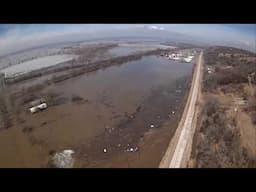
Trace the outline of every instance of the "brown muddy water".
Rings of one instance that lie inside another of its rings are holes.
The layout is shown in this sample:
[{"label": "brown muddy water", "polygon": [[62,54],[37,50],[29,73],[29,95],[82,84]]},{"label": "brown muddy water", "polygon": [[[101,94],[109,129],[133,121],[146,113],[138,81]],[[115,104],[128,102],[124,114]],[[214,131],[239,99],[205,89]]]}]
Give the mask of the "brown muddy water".
[{"label": "brown muddy water", "polygon": [[0,132],[0,167],[46,167],[50,154],[67,149],[74,149],[75,167],[157,167],[177,126],[186,93],[189,87],[193,64],[178,63],[155,56],[145,56],[141,60],[129,62],[118,66],[113,66],[55,84],[48,87],[36,94],[43,95],[54,93],[63,99],[60,105],[51,106],[46,110],[33,115],[27,112],[20,112],[19,121],[15,122],[13,127]]}]

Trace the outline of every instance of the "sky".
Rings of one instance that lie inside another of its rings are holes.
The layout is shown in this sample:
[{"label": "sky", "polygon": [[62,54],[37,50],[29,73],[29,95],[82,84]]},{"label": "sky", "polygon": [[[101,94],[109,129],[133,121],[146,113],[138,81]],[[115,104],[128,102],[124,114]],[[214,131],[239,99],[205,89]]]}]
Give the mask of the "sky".
[{"label": "sky", "polygon": [[250,50],[256,52],[256,24],[0,24],[0,56],[25,49],[32,48],[38,46],[54,43],[58,43],[72,41],[80,41],[95,38],[113,37],[132,36],[152,36],[168,40],[168,39],[180,41],[197,42],[216,45],[224,45],[237,47]]}]

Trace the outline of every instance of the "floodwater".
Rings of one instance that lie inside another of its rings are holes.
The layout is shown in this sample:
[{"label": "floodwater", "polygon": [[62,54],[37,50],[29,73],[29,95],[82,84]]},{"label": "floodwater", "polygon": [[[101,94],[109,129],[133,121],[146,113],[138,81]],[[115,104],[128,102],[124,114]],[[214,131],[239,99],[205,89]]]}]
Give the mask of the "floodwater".
[{"label": "floodwater", "polygon": [[[139,51],[144,51],[140,48],[136,48],[126,47],[116,46],[118,47],[115,47],[109,50],[109,53],[114,56],[126,56]],[[146,48],[145,50],[147,50]]]},{"label": "floodwater", "polygon": [[[118,66],[114,66],[81,76],[70,79],[48,87],[38,94],[43,96],[49,93],[57,93],[64,101],[59,105],[53,106],[44,111],[33,115],[27,112],[23,112],[20,116],[23,122],[5,131],[5,133],[0,133],[0,138],[1,154],[5,154],[5,157],[0,159],[0,166],[23,167],[44,167],[49,158],[49,151],[60,151],[64,149],[73,149],[75,152],[75,167],[157,167],[176,128],[184,99],[185,93],[188,88],[188,83],[192,74],[192,64],[174,62],[161,57],[153,56],[145,56],[141,60],[129,62]],[[28,133],[21,132],[26,127],[31,127],[32,131]],[[82,100],[72,101],[75,95],[84,99]],[[12,147],[8,152],[2,147],[7,145]],[[20,151],[15,153],[15,149]]]}]

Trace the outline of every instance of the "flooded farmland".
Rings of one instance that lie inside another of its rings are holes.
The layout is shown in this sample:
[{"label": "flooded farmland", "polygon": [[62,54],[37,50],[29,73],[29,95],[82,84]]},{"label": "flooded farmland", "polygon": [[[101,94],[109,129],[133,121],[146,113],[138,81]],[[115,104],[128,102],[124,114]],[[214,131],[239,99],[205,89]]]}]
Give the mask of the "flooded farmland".
[{"label": "flooded farmland", "polygon": [[140,60],[128,62],[117,66],[113,66],[83,75],[55,84],[50,85],[34,94],[46,98],[50,95],[59,98],[60,102],[56,105],[52,105],[46,110],[36,114],[30,114],[26,109],[20,110],[17,120],[14,120],[14,125],[10,128],[1,132],[0,137],[0,151],[8,151],[0,161],[0,167],[46,167],[52,153],[68,149],[74,149],[75,167],[157,167],[177,126],[177,125],[191,77],[193,65],[186,63],[177,63],[158,56],[144,56]]},{"label": "flooded farmland", "polygon": [[160,44],[138,43],[122,43],[117,46],[109,50],[109,53],[113,55],[114,56],[124,56],[132,54],[138,52],[139,52],[154,50],[162,48],[160,49],[171,49],[175,48],[171,46],[160,45]]},{"label": "flooded farmland", "polygon": [[69,61],[73,59],[74,57],[74,55],[70,55],[65,54],[61,55],[56,55],[46,56],[34,59],[15,65],[9,67],[1,70],[0,72],[5,73],[6,75],[6,77],[10,77],[21,74],[27,73],[31,71],[38,70],[44,68],[46,68],[52,66]]}]

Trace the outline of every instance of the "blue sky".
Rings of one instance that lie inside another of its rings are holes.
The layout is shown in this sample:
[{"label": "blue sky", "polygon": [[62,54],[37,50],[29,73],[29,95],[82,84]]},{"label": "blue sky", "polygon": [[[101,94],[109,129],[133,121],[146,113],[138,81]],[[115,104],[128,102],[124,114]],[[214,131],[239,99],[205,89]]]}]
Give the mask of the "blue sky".
[{"label": "blue sky", "polygon": [[245,32],[251,33],[251,32],[255,33],[256,27],[255,23],[254,25],[252,24],[226,24],[226,26],[242,32],[243,32],[247,33]]},{"label": "blue sky", "polygon": [[[121,28],[128,28],[134,26],[133,24],[0,24],[0,36],[10,30],[16,29],[17,30],[18,29],[23,32],[38,32],[55,30],[59,30],[68,29],[76,26],[78,28],[83,27],[81,28],[86,28],[86,27],[90,28],[94,28],[96,30],[103,30],[116,28],[120,27]],[[256,28],[256,24],[200,24],[202,26],[206,26],[210,28],[211,26],[216,27],[221,26],[229,28],[235,30],[233,31],[237,31],[245,33],[255,33]],[[151,24],[157,26],[165,26],[166,29],[172,29],[172,26],[177,26],[177,25],[177,24]],[[199,24],[178,24],[178,25],[181,25],[189,26],[193,25],[197,26]]]},{"label": "blue sky", "polygon": [[68,40],[79,40],[88,39],[96,37],[111,37],[123,35],[129,36],[138,35],[142,36],[147,34],[161,36],[164,38],[168,38],[172,35],[175,40],[174,34],[180,34],[189,37],[186,39],[191,39],[211,44],[234,46],[252,50],[255,50],[256,36],[256,24],[17,24],[19,25],[11,24],[0,24],[0,55],[1,55],[32,47],[52,43],[64,42]]}]

